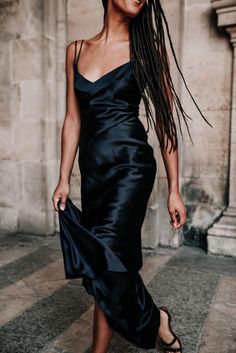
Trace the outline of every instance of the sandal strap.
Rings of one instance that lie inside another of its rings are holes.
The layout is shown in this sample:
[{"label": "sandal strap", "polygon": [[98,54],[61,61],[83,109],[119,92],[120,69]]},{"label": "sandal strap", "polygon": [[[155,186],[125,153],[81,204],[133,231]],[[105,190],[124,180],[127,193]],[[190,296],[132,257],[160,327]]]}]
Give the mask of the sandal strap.
[{"label": "sandal strap", "polygon": [[172,345],[176,342],[177,338],[177,336],[174,336],[173,340],[169,343],[166,343],[166,342],[162,340],[163,345],[167,346],[168,347]]}]

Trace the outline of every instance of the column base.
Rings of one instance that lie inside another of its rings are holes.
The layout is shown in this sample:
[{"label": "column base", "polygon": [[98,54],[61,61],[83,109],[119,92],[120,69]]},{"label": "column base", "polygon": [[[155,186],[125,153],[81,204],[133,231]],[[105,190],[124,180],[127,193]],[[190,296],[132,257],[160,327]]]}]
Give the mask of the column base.
[{"label": "column base", "polygon": [[236,256],[236,207],[228,207],[223,213],[221,217],[213,226],[209,228],[207,232],[207,236],[208,252],[212,254],[216,254],[232,256]]}]

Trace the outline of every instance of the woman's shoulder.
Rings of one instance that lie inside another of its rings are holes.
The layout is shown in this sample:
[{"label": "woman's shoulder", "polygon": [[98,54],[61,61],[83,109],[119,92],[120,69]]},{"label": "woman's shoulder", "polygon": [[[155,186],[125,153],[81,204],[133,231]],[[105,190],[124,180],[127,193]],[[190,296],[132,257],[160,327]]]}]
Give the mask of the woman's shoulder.
[{"label": "woman's shoulder", "polygon": [[71,60],[72,61],[73,61],[76,53],[78,53],[78,49],[82,41],[82,39],[76,39],[78,40],[73,40],[73,41],[67,44],[66,49],[66,54],[67,58]]},{"label": "woman's shoulder", "polygon": [[83,39],[76,39],[78,40],[73,40],[73,41],[67,44],[66,49],[67,52],[74,52],[76,45],[77,47],[81,44],[82,40]]},{"label": "woman's shoulder", "polygon": [[78,51],[82,42],[86,42],[86,45],[92,44],[92,43],[96,42],[98,35],[96,35],[90,38],[82,39],[78,39],[74,40],[71,42],[67,44],[66,48],[66,52],[68,57],[72,58],[75,53],[78,53]]},{"label": "woman's shoulder", "polygon": [[75,48],[76,45],[78,49],[80,46],[82,41],[87,45],[97,43],[98,37],[99,39],[99,34],[97,34],[93,36],[94,37],[83,39],[85,38],[81,39],[74,40],[67,45],[67,51],[73,51]]}]

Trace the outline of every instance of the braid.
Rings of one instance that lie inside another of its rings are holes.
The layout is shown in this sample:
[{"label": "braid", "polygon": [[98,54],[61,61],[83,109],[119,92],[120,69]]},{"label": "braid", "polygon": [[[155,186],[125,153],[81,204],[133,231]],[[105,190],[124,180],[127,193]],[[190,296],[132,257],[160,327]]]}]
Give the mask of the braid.
[{"label": "braid", "polygon": [[108,0],[102,0],[104,11],[104,22],[106,17],[108,6]]},{"label": "braid", "polygon": [[[174,60],[186,88],[199,112],[208,125],[212,126],[203,115],[191,93],[187,85],[178,63],[175,53],[169,30],[168,23],[161,5],[160,0],[151,0],[146,3],[140,13],[130,21],[130,46],[131,54],[134,60],[132,60],[132,68],[143,99],[147,121],[147,133],[150,126],[154,128],[158,137],[161,148],[167,148],[169,140],[171,144],[170,152],[177,149],[178,145],[177,132],[176,126],[171,105],[170,94],[173,100],[173,105],[175,109],[182,139],[183,135],[181,126],[180,113],[182,116],[185,124],[191,141],[193,143],[189,129],[187,119],[193,120],[184,110],[176,92],[170,73],[169,64],[165,41],[165,36],[164,27],[166,30]],[[107,12],[108,0],[102,0],[104,8],[104,20]]]}]

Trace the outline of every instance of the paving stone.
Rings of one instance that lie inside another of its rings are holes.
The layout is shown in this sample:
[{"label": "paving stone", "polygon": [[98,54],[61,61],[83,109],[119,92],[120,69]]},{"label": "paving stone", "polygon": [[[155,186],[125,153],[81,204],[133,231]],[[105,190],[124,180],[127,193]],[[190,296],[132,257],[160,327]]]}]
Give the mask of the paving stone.
[{"label": "paving stone", "polygon": [[57,237],[56,244],[51,244],[44,246],[32,253],[24,256],[0,268],[0,289],[8,285],[12,284],[39,269],[43,267],[51,262],[56,260],[61,257],[61,251],[59,242]]},{"label": "paving stone", "polygon": [[84,288],[80,284],[80,280],[73,280],[50,296],[44,300],[40,301],[31,308],[27,310],[20,316],[5,325],[1,328],[0,337],[1,344],[3,348],[2,353],[35,353],[39,352],[53,339],[62,332],[75,320],[87,310],[92,303],[92,299],[86,297]]},{"label": "paving stone", "polygon": [[200,346],[199,353],[213,353],[217,352],[224,353],[232,353],[236,352],[236,339],[235,341],[236,333],[236,277],[228,276],[222,276],[222,277],[218,286],[211,310],[206,321],[203,337],[202,337]]}]

